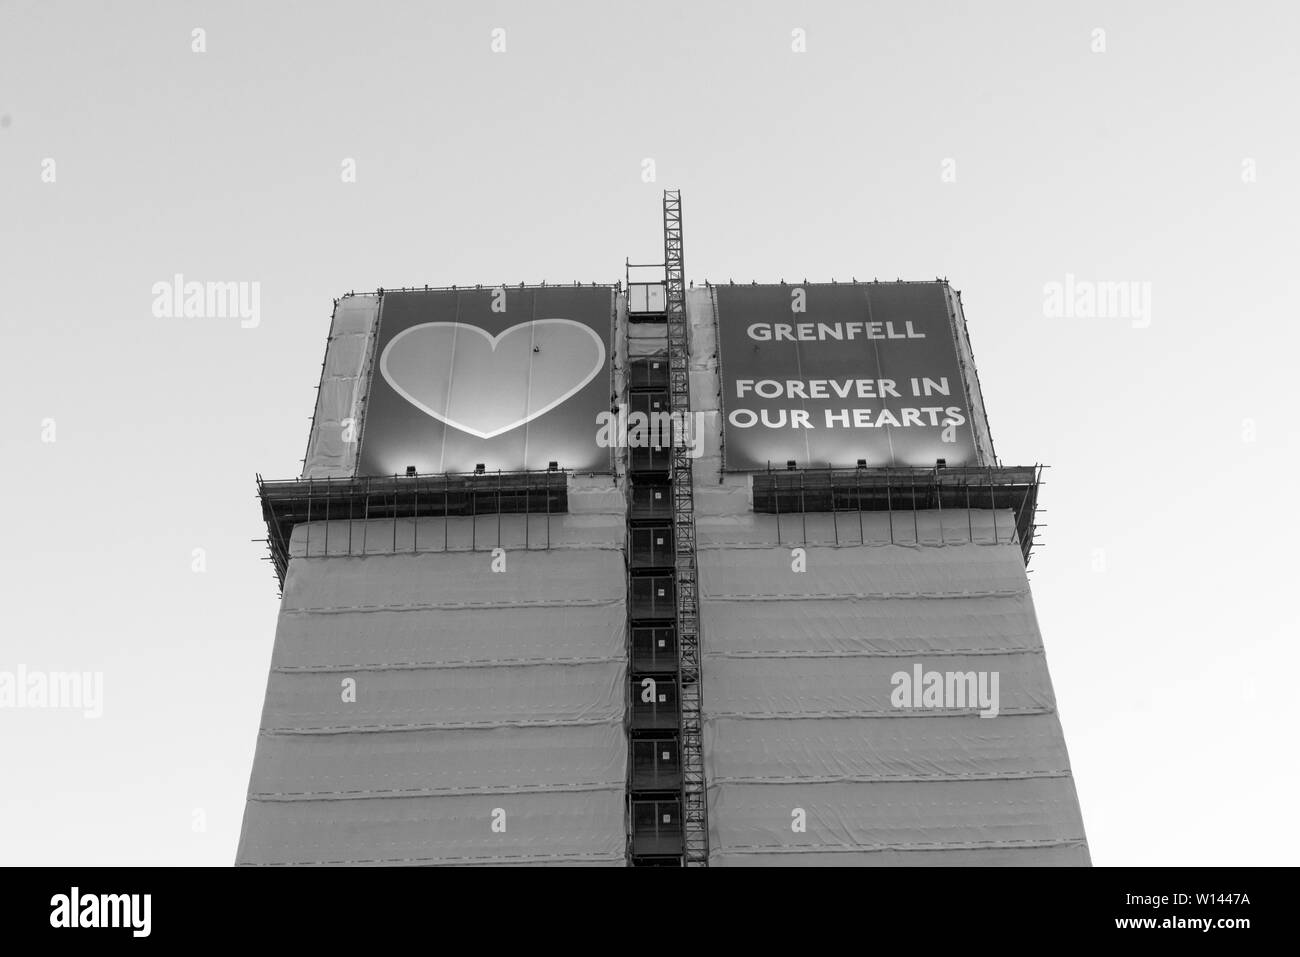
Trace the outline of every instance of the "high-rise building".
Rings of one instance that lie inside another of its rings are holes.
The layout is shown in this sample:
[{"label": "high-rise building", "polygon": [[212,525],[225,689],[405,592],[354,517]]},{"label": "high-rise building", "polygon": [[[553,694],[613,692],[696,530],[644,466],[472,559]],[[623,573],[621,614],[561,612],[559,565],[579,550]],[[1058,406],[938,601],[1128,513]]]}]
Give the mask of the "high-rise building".
[{"label": "high-rise building", "polygon": [[336,301],[302,477],[258,484],[282,601],[237,863],[244,864],[951,865],[1088,864],[1087,845],[1026,574],[1035,528],[1039,467],[1002,465],[994,454],[959,296],[946,282],[686,284],[679,194],[664,198],[664,263],[627,267],[622,283],[383,290]]}]

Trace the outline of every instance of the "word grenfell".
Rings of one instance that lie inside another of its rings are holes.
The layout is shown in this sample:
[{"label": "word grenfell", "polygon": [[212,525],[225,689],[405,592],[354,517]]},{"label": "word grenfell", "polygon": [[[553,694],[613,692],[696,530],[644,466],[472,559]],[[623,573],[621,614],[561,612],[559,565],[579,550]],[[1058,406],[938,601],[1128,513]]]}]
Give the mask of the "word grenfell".
[{"label": "word grenfell", "polygon": [[68,894],[56,894],[50,900],[51,907],[50,926],[56,928],[131,928],[133,937],[149,937],[151,930],[151,894],[81,894],[78,887],[73,886]]},{"label": "word grenfell", "polygon": [[185,281],[184,276],[177,272],[171,282],[161,281],[152,284],[153,295],[152,314],[157,318],[239,318],[241,328],[256,328],[260,323],[260,282],[235,281],[213,282]]},{"label": "word grenfell", "polygon": [[755,323],[748,326],[746,332],[751,339],[764,342],[799,341],[851,341],[858,338],[873,340],[900,339],[926,339],[926,333],[915,330],[912,320],[897,325],[891,321],[873,321],[861,322],[851,321],[830,323],[814,322],[789,324],[785,323]]}]

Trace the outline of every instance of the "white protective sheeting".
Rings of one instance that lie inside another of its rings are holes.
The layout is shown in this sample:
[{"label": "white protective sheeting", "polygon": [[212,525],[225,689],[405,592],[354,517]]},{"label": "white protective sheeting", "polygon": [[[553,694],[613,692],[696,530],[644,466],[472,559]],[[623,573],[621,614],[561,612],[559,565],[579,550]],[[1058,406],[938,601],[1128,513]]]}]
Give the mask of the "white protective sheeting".
[{"label": "white protective sheeting", "polygon": [[[843,864],[857,864],[858,856],[881,850],[994,848],[1068,846],[1081,842],[1081,835],[1062,833],[1062,823],[1078,816],[1072,780],[1036,777],[998,780],[902,782],[710,785],[711,857],[740,857],[751,852],[837,851],[844,854]],[[806,819],[806,831],[792,826],[798,808]]]},{"label": "white protective sheeting", "polygon": [[609,723],[583,726],[495,727],[467,733],[457,729],[435,729],[388,735],[357,735],[342,739],[329,735],[267,735],[263,740],[261,759],[254,773],[249,793],[260,800],[290,799],[310,794],[319,799],[385,796],[400,781],[404,793],[412,795],[549,792],[605,790],[623,771],[625,743],[622,729]]},{"label": "white protective sheeting", "polygon": [[783,866],[812,867],[928,867],[1045,867],[1088,866],[1090,862],[1086,845],[1019,845],[1012,847],[967,849],[948,846],[881,849],[868,854],[854,852],[816,851],[800,848],[791,853],[756,851],[717,857],[710,861],[713,867],[738,866],[760,867]]},{"label": "white protective sheeting", "polygon": [[1038,716],[1004,716],[994,721],[962,714],[944,721],[849,718],[831,721],[778,718],[763,720],[714,720],[706,727],[705,748],[712,756],[712,783],[813,782],[972,780],[1014,776],[1056,777],[1068,773],[1068,760],[1062,740]]},{"label": "white protective sheeting", "polygon": [[[621,661],[613,657],[599,664],[524,665],[448,668],[399,667],[355,673],[345,666],[329,672],[271,673],[263,715],[263,730],[272,733],[378,731],[435,728],[515,727],[609,723],[620,720],[624,711]],[[356,681],[356,701],[339,700],[340,675]]]},{"label": "white protective sheeting", "polygon": [[[997,714],[1042,714],[1055,708],[1051,688],[1040,656],[1023,654],[984,656],[943,656],[941,663],[936,657],[908,656],[790,656],[780,653],[774,658],[710,658],[703,689],[713,717],[767,718],[772,717],[871,717],[894,718],[899,710],[890,702],[895,689],[891,676],[903,673],[911,675],[914,662],[923,662],[923,668],[962,673],[996,672],[999,676]],[[931,708],[933,714],[970,714],[974,702],[968,704],[967,685],[962,683],[962,703]]]},{"label": "white protective sheeting", "polygon": [[[916,513],[917,527],[943,532],[948,543],[820,545],[777,544],[770,516],[736,515],[737,495],[713,496],[699,518],[706,774],[709,795],[710,859],[713,865],[1024,865],[1089,863],[1084,832],[1019,546],[993,531],[993,512]],[[970,675],[998,675],[997,716],[979,718],[980,702],[943,701],[932,707],[897,706],[895,674],[913,675],[916,664],[924,671]],[[1000,512],[998,527],[1013,528],[1011,512]]]},{"label": "white protective sheeting", "polygon": [[[621,787],[602,791],[387,797],[374,799],[267,801],[252,802],[245,817],[241,856],[242,863],[278,864],[282,863],[395,865],[557,863],[624,864],[623,799]],[[505,834],[491,830],[494,818],[504,822]]]},{"label": "white protective sheeting", "polygon": [[493,573],[491,552],[372,555],[365,557],[293,560],[285,582],[281,614],[370,610],[405,610],[480,607],[485,608],[595,606],[626,602],[623,569],[601,550],[548,551],[535,550],[506,552],[506,572]]},{"label": "white protective sheeting", "polygon": [[997,461],[975,364],[960,293],[945,284],[946,299],[953,326],[958,359],[969,404],[971,426],[981,463],[993,463]]},{"label": "white protective sheeting", "polygon": [[941,548],[909,547],[801,547],[806,571],[795,571],[792,545],[780,548],[731,548],[721,557],[716,549],[701,549],[700,585],[703,593],[728,601],[802,600],[812,598],[851,598],[996,597],[1024,594],[1028,587],[1019,550],[1013,546],[955,545]]},{"label": "white protective sheeting", "polygon": [[634,359],[665,354],[667,329],[666,323],[638,322],[627,324],[627,342],[628,358]]},{"label": "white protective sheeting", "polygon": [[[971,508],[923,511],[756,514],[749,476],[723,473],[716,318],[711,292],[701,287],[686,294],[692,345],[690,380],[693,410],[704,412],[703,455],[695,462],[695,505],[700,586],[705,766],[709,800],[710,862],[713,866],[917,866],[1088,865],[1088,850],[1012,513]],[[976,708],[897,709],[892,699],[893,676],[920,664],[924,671],[999,674],[999,716],[978,718]],[[974,409],[983,416],[963,321],[958,342]],[[976,429],[980,449],[991,461],[993,448],[985,430]],[[796,808],[806,820],[806,830],[794,829]]]},{"label": "white protective sheeting", "polygon": [[[324,529],[296,528],[284,594],[238,859],[240,864],[624,864],[625,852],[626,589],[622,556],[600,524],[584,549],[575,535],[566,549],[505,550],[505,571],[493,572],[491,551],[335,554],[333,533],[327,558],[315,546]],[[584,514],[559,516],[560,530],[596,518],[609,503],[593,488]]]},{"label": "white protective sheeting", "polygon": [[344,477],[353,475],[356,467],[364,396],[368,383],[372,341],[379,309],[379,296],[371,294],[348,296],[338,301],[333,316],[302,478]]},{"label": "white protective sheeting", "polygon": [[720,384],[714,304],[710,288],[702,287],[688,290],[685,303],[690,332],[691,351],[689,371],[692,413],[702,417],[702,450],[693,467],[697,498],[703,491],[717,489],[719,480],[748,486],[745,476],[726,478],[722,472],[722,430]]},{"label": "white protective sheeting", "polygon": [[[709,653],[716,657],[842,656],[865,655],[898,656],[933,654],[995,654],[1039,649],[1040,643],[1033,621],[1029,592],[1008,595],[950,597],[940,601],[919,601],[912,598],[876,599],[864,598],[732,603],[714,624],[709,636]],[[800,647],[791,649],[791,635],[798,635]]]},{"label": "white protective sheeting", "polygon": [[[549,606],[540,618],[536,607],[460,608],[420,608],[393,610],[330,611],[330,628],[322,629],[320,613],[282,613],[276,638],[273,666],[286,672],[321,668],[321,662],[346,661],[361,669],[404,667],[601,662],[622,642],[626,626],[624,607],[614,599],[599,605]],[[358,647],[355,635],[366,634],[365,646]]]}]

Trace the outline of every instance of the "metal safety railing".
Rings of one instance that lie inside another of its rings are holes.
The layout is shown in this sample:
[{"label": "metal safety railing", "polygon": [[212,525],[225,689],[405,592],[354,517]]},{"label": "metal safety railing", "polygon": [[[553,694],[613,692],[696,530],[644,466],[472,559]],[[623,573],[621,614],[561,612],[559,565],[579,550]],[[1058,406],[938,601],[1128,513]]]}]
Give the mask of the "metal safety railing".
[{"label": "metal safety railing", "polygon": [[[524,471],[421,474],[266,481],[258,474],[257,489],[266,526],[270,558],[281,586],[288,568],[293,530],[305,524],[304,550],[306,555],[366,555],[372,539],[391,552],[399,551],[399,527],[402,551],[448,551],[452,518],[469,519],[469,549],[501,547],[504,515],[523,516],[523,540],[517,547],[542,550],[551,546],[551,516],[568,512],[568,472],[558,469]],[[495,516],[495,533],[487,528],[480,537],[479,518]],[[441,518],[441,535],[430,529],[421,530],[421,522]],[[370,528],[377,521],[391,527],[391,535]]]},{"label": "metal safety railing", "polygon": [[[844,468],[770,470],[753,474],[753,511],[776,516],[777,543],[809,544],[808,517],[829,513],[834,544],[867,544],[863,514],[890,512],[884,544],[916,544],[921,542],[921,513],[936,512],[940,519],[924,523],[940,544],[989,544],[1018,543],[1027,565],[1040,527],[1037,503],[1044,465],[1023,466],[915,467]],[[977,527],[973,517],[980,512],[990,512],[991,535]],[[958,520],[947,533],[943,516],[965,512],[965,521]],[[998,512],[1010,512],[1013,518],[999,526]],[[905,515],[901,522],[894,521],[897,514]]]}]

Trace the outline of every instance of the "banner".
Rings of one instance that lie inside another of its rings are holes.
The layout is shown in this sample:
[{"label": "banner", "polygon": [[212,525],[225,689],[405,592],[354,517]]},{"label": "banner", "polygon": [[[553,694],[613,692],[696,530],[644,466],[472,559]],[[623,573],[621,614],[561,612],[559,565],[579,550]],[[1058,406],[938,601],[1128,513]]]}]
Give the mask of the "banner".
[{"label": "banner", "polygon": [[597,417],[611,408],[610,349],[614,304],[612,286],[528,287],[385,292],[382,299],[369,396],[362,429],[358,475],[403,474],[410,465],[419,473],[470,472],[481,463],[487,471],[545,469],[553,461],[562,469],[580,472],[608,472],[611,468],[611,449],[597,445]]},{"label": "banner", "polygon": [[869,466],[933,466],[940,457],[950,466],[976,464],[975,444],[944,282],[716,286],[723,395],[725,467],[730,472],[782,468],[792,459],[800,468],[853,467],[863,458]]}]

